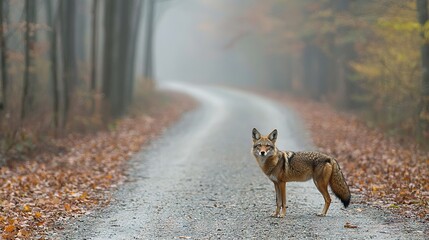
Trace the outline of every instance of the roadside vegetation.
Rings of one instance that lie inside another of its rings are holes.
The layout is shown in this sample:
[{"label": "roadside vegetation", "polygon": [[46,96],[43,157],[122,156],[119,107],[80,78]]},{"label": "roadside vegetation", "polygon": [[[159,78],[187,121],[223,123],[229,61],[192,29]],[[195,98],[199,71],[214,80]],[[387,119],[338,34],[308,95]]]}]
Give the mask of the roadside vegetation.
[{"label": "roadside vegetation", "polygon": [[23,164],[14,162],[0,168],[0,228],[2,232],[0,239],[45,239],[49,231],[59,230],[66,221],[85,214],[111,203],[112,191],[126,180],[125,171],[127,162],[135,152],[140,151],[143,145],[147,143],[163,132],[169,125],[180,117],[183,112],[191,109],[195,104],[193,100],[186,96],[169,92],[164,92],[156,96],[156,103],[147,104],[145,112],[138,111],[126,117],[110,122],[108,129],[101,130],[90,134],[74,133],[50,142],[49,148],[39,152]]},{"label": "roadside vegetation", "polygon": [[52,231],[62,222],[108,204],[111,199],[111,190],[123,182],[126,161],[146,143],[156,137],[185,111],[193,107],[194,103],[188,97],[174,93],[156,91],[153,75],[153,57],[152,50],[154,1],[129,0],[124,2],[109,0],[104,1],[10,0],[0,0],[0,239],[45,239],[47,231]]},{"label": "roadside vegetation", "polygon": [[[270,0],[248,2],[246,9],[239,4],[218,4],[219,11],[231,8],[238,13],[219,23],[214,20],[205,24],[208,34],[226,34],[230,40],[225,43],[224,49],[233,52],[241,65],[248,66],[251,71],[246,76],[255,80],[258,88],[273,88],[327,103],[338,108],[352,110],[359,113],[360,117],[373,127],[381,130],[388,135],[411,138],[422,147],[427,148],[429,143],[429,62],[428,5],[426,0],[380,1],[320,0],[297,0],[285,1]],[[256,85],[237,77],[224,79],[229,84],[248,87]],[[240,73],[239,67],[234,72]]]}]

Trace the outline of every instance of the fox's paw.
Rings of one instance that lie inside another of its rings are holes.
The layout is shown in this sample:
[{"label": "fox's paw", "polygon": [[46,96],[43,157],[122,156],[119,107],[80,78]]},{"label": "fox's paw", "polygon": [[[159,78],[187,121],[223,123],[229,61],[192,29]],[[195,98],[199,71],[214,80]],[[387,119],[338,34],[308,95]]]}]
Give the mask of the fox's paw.
[{"label": "fox's paw", "polygon": [[280,218],[284,218],[286,214],[286,208],[282,208],[281,212],[279,216]]},{"label": "fox's paw", "polygon": [[283,218],[285,217],[285,213],[287,212],[283,211],[279,212],[281,211],[276,211],[270,216],[277,218]]},{"label": "fox's paw", "polygon": [[325,215],[327,214],[319,213],[317,214],[316,215],[316,216],[323,217],[327,216]]},{"label": "fox's paw", "polygon": [[280,216],[279,212],[276,211],[272,213],[271,216],[274,217],[279,217]]}]

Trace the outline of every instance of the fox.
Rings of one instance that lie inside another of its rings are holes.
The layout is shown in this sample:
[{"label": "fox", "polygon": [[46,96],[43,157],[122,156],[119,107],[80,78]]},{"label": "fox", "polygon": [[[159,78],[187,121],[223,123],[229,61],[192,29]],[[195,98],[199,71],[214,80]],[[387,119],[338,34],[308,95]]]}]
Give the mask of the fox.
[{"label": "fox", "polygon": [[328,184],[333,192],[341,201],[346,209],[351,201],[350,191],[339,165],[336,159],[332,157],[319,152],[310,151],[306,152],[281,151],[276,147],[276,143],[278,132],[276,128],[268,136],[262,136],[256,128],[253,128],[252,133],[253,143],[252,152],[260,168],[265,174],[274,184],[276,195],[276,208],[272,216],[282,218],[286,216],[286,182],[304,182],[312,179],[316,187],[322,195],[325,202],[321,213],[315,215],[324,217],[326,215],[331,203],[331,198],[328,189]]}]

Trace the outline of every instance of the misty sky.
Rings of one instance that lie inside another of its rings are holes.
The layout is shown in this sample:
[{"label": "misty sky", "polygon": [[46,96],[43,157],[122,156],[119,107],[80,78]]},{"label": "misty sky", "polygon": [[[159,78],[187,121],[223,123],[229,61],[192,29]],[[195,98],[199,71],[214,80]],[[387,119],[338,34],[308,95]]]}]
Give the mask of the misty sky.
[{"label": "misty sky", "polygon": [[269,61],[267,61],[263,46],[267,44],[265,37],[255,33],[255,28],[252,24],[242,20],[246,14],[254,8],[258,1],[250,0],[240,0],[232,2],[227,0],[180,0],[164,4],[158,8],[159,12],[156,36],[156,67],[157,77],[161,80],[169,79],[191,81],[217,81],[241,83],[250,81],[259,82],[266,78],[273,77],[268,68]]}]

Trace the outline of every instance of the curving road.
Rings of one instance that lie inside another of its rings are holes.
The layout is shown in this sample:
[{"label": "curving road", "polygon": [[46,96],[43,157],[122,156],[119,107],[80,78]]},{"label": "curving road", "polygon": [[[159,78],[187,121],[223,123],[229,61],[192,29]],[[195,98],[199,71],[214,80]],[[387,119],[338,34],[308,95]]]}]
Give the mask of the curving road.
[{"label": "curving road", "polygon": [[[279,131],[278,145],[281,149],[296,150],[311,149],[312,145],[298,118],[289,110],[269,100],[247,93],[220,87],[198,87],[170,82],[162,87],[187,93],[197,99],[201,104],[197,109],[187,114],[161,137],[136,155],[130,164],[130,181],[121,187],[115,194],[115,200],[110,207],[82,218],[70,224],[65,231],[55,237],[63,239],[166,239],[181,238],[204,239],[277,239],[295,238],[340,239],[424,239],[425,226],[415,221],[406,221],[385,212],[356,203],[352,195],[352,204],[345,211],[338,200],[334,199],[327,216],[323,218],[314,215],[322,210],[324,200],[312,183],[287,183],[287,198],[288,208],[286,217],[282,219],[269,217],[275,207],[274,186],[263,174],[250,152],[251,142],[251,128],[256,127],[264,134],[276,127]],[[359,227],[354,229],[344,227],[346,221]]]}]

